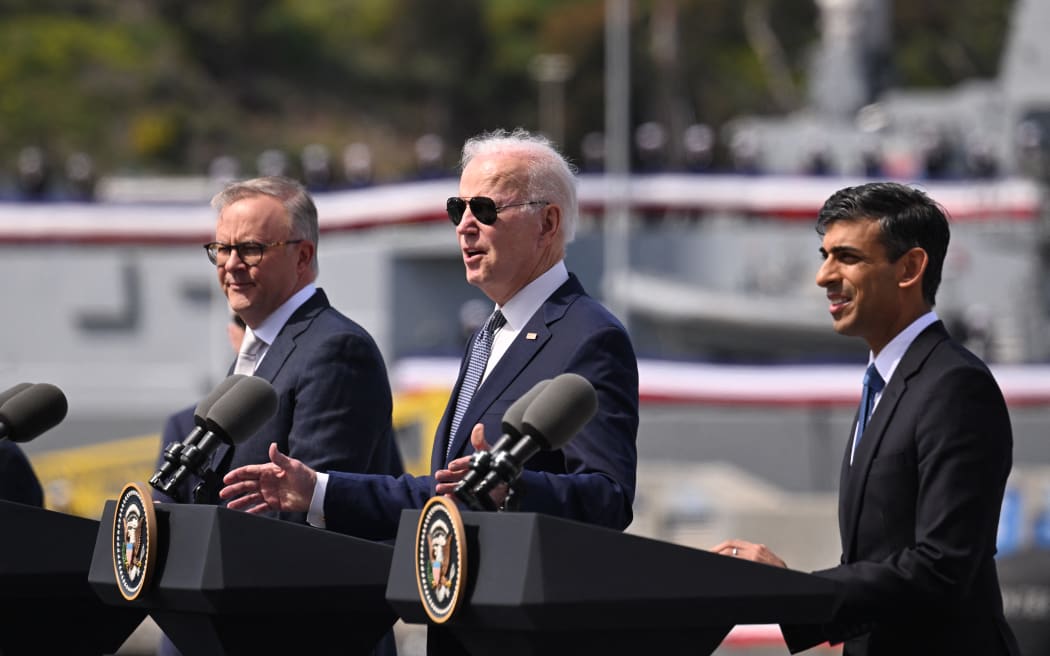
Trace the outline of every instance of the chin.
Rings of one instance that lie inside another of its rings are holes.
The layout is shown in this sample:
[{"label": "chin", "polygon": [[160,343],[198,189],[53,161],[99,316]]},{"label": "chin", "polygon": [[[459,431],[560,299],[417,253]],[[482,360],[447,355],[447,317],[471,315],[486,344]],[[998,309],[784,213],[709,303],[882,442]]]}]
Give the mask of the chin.
[{"label": "chin", "polygon": [[242,314],[251,309],[252,305],[250,301],[242,296],[236,295],[227,295],[228,304],[231,311],[240,314]]},{"label": "chin", "polygon": [[848,337],[859,337],[860,333],[853,324],[845,323],[834,323],[834,329],[837,334]]},{"label": "chin", "polygon": [[832,326],[834,331],[840,335],[849,336],[851,335],[850,326],[848,322],[842,319],[833,319]]}]

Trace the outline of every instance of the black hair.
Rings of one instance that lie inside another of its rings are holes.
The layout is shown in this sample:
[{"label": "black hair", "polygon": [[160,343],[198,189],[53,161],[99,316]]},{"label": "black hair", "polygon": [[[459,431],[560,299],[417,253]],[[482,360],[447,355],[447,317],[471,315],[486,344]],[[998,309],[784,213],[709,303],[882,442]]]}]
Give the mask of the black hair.
[{"label": "black hair", "polygon": [[890,261],[894,262],[912,248],[919,247],[927,253],[928,263],[923,277],[922,288],[924,299],[932,308],[941,281],[943,266],[950,238],[949,220],[946,210],[921,190],[894,182],[872,182],[839,190],[827,199],[818,215],[816,230],[822,236],[829,225],[839,221],[875,220],[879,223],[881,239]]}]

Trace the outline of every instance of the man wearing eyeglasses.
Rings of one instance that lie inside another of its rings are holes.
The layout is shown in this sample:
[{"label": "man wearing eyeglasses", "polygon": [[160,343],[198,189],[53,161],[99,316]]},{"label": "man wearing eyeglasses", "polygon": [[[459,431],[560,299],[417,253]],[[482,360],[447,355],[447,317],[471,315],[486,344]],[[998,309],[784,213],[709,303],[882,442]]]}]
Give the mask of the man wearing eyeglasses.
[{"label": "man wearing eyeglasses", "polygon": [[[467,141],[463,150],[459,196],[448,199],[446,208],[456,234],[468,282],[482,290],[502,316],[493,325],[488,360],[476,365],[470,357],[485,328],[468,345],[457,382],[435,436],[431,477],[379,476],[309,467],[276,445],[270,448],[271,464],[246,466],[228,473],[221,494],[230,507],[256,512],[268,510],[309,510],[311,523],[373,540],[394,537],[402,508],[420,508],[433,494],[450,494],[469,468],[469,456],[500,436],[500,420],[509,406],[539,382],[569,371],[587,378],[598,394],[598,413],[560,450],[539,452],[525,463],[516,500],[521,511],[545,513],[622,530],[631,523],[637,461],[638,393],[637,361],[629,337],[620,322],[586,292],[564,263],[566,244],[573,239],[578,215],[574,174],[569,164],[546,139],[518,130],[488,133]],[[503,503],[506,488],[499,488],[494,503]]]},{"label": "man wearing eyeglasses", "polygon": [[[234,446],[221,445],[210,460],[218,482],[229,469],[268,461],[268,446],[275,442],[282,451],[318,469],[398,475],[404,471],[392,428],[392,398],[386,368],[377,345],[365,329],[333,308],[322,290],[314,282],[318,274],[318,227],[316,206],[298,181],[283,177],[264,177],[230,184],[213,198],[212,205],[218,212],[215,240],[203,247],[231,309],[246,325],[241,351],[252,341],[252,359],[238,358],[237,372],[266,378],[273,386],[280,400],[276,414],[255,435]],[[179,490],[180,501],[192,501],[199,480],[192,476]],[[304,522],[306,513],[282,512],[280,518]],[[218,503],[217,489],[209,489],[199,502]]]}]

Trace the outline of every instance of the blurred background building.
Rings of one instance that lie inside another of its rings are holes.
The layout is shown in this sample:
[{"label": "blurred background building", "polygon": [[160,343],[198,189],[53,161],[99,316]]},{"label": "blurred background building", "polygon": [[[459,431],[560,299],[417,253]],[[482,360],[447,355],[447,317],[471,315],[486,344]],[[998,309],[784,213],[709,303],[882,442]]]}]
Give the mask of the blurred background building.
[{"label": "blurred background building", "polygon": [[[774,545],[796,569],[818,568],[838,559],[835,498],[840,456],[859,394],[858,370],[867,354],[858,341],[834,335],[814,275],[820,259],[812,220],[824,199],[840,187],[882,177],[921,185],[950,211],[955,225],[937,309],[955,334],[992,365],[1010,404],[1015,434],[1015,466],[999,529],[1002,556],[1050,547],[1050,225],[1047,203],[1050,150],[1050,5],[1040,0],[963,0],[910,3],[885,0],[663,0],[310,2],[235,0],[215,2],[0,2],[0,266],[5,314],[0,330],[0,388],[23,381],[56,383],[70,398],[67,421],[26,447],[46,486],[48,507],[93,518],[128,480],[148,480],[165,416],[203,396],[226,373],[231,360],[223,329],[228,313],[200,244],[211,239],[215,217],[207,202],[226,180],[274,172],[299,177],[314,192],[321,215],[320,283],[336,306],[374,333],[391,369],[401,447],[414,472],[427,468],[432,435],[453,382],[464,339],[488,303],[467,283],[442,201],[457,190],[457,151],[465,138],[487,128],[523,126],[554,138],[580,167],[581,229],[567,256],[570,268],[627,323],[641,360],[640,483],[634,532],[702,548],[736,534]],[[725,643],[726,654],[784,653],[758,626]]]}]

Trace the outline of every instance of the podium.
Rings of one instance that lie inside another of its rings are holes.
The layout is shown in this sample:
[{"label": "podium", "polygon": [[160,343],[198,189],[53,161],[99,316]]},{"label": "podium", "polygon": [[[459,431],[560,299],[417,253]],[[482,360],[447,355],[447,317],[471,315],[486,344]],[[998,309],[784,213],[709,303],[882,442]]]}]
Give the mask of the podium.
[{"label": "podium", "polygon": [[710,654],[734,625],[776,623],[809,624],[829,621],[837,605],[837,583],[805,573],[774,567],[550,516],[531,513],[462,513],[467,556],[465,597],[455,614],[443,625],[430,622],[420,599],[415,574],[415,539],[420,511],[406,509],[401,516],[386,599],[407,623],[429,623],[430,640],[437,640],[443,653],[544,655],[594,653],[606,655],[649,653]]},{"label": "podium", "polygon": [[0,501],[0,525],[4,526],[4,539],[0,541],[0,654],[7,656],[51,653],[77,655],[97,655],[116,652],[147,614],[143,609],[116,608],[103,604],[87,580],[93,549],[99,529],[99,521],[7,501]]},{"label": "podium", "polygon": [[290,522],[258,516],[209,505],[155,504],[158,550],[153,581],[132,601],[125,600],[117,585],[112,558],[112,537],[115,500],[107,500],[88,578],[97,595],[108,604],[137,608],[148,612],[176,646],[185,654],[204,655],[278,653],[368,654],[383,635],[391,629],[396,617],[384,598],[393,547]]}]

